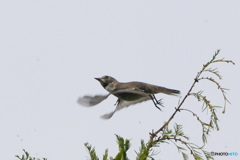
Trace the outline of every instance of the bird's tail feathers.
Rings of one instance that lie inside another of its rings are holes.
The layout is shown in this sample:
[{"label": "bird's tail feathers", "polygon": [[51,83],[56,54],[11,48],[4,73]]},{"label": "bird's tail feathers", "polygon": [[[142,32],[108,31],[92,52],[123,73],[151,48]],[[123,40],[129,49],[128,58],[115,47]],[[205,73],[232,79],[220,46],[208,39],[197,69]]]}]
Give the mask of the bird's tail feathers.
[{"label": "bird's tail feathers", "polygon": [[171,95],[179,96],[181,93],[179,90],[171,89],[163,87],[158,87],[159,92],[166,94]]}]

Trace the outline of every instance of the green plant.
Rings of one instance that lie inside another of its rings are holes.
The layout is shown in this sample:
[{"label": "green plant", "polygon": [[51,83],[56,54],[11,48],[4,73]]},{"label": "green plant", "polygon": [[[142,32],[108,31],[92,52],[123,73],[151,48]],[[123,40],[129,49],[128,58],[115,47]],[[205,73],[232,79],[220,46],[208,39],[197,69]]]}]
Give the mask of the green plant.
[{"label": "green plant", "polygon": [[[29,153],[25,150],[23,149],[24,154],[20,157],[21,156],[16,155],[15,157],[16,157],[20,160],[41,160],[39,158],[31,157]],[[48,160],[45,158],[41,159],[44,160]]]}]

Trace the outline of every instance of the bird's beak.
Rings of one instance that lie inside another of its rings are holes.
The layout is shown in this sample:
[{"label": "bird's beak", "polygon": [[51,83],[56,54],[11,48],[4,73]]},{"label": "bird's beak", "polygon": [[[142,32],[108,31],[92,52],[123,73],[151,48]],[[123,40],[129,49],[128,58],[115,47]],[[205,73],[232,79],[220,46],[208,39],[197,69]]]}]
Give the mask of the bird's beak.
[{"label": "bird's beak", "polygon": [[100,82],[103,80],[100,78],[93,78],[99,81]]}]

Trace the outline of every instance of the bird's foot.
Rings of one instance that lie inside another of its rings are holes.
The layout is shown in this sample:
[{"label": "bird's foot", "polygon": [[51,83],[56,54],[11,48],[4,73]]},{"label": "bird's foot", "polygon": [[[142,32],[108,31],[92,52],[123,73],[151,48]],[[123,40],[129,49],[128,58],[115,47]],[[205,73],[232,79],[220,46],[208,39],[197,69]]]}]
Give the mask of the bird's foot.
[{"label": "bird's foot", "polygon": [[158,108],[161,112],[161,110],[159,106],[164,107],[162,101],[162,99],[159,100],[158,101],[154,95],[149,95],[153,102],[156,108]]},{"label": "bird's foot", "polygon": [[161,105],[159,106],[164,107],[162,100],[162,97],[161,99],[156,101],[157,105]]}]

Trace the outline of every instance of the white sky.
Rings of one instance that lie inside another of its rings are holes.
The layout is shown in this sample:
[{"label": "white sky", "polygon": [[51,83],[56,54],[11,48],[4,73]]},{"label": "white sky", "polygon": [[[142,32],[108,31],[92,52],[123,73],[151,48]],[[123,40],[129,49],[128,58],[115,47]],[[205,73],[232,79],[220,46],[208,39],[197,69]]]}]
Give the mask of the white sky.
[{"label": "white sky", "polygon": [[[95,146],[99,156],[103,154],[105,149],[109,147],[109,154],[114,157],[118,149],[115,134],[131,140],[132,146],[128,153],[131,160],[136,156],[134,150],[138,151],[141,139],[148,140],[148,133],[159,128],[169,117],[178,103],[179,98],[158,94],[157,98],[164,98],[164,111],[160,112],[149,102],[136,105],[118,112],[109,120],[103,120],[98,117],[113,110],[116,98],[112,96],[94,108],[86,108],[79,106],[76,102],[77,98],[84,95],[105,94],[106,92],[94,78],[109,74],[120,81],[142,81],[179,90],[185,95],[193,81],[194,77],[201,68],[212,56],[217,49],[222,49],[219,58],[231,59],[236,62],[235,66],[228,64],[216,64],[212,67],[218,67],[223,77],[221,83],[223,87],[231,89],[227,95],[232,104],[227,106],[227,112],[223,116],[219,110],[220,130],[212,132],[207,144],[206,149],[210,151],[223,152],[240,152],[239,147],[240,140],[239,107],[239,74],[240,16],[240,1],[234,1],[139,1],[135,0],[131,1],[88,1],[24,0],[20,1],[15,0],[0,2],[0,128],[0,159],[8,160],[13,159],[15,155],[22,155],[22,149],[26,149],[33,157],[45,157],[51,160],[64,160],[68,159],[77,160],[85,159],[89,156],[83,144],[87,142]],[[193,142],[201,145],[201,129],[195,118],[188,113],[180,112],[174,122],[181,123]],[[216,86],[205,82],[195,87],[195,91],[204,90],[206,94],[210,96],[214,105],[223,105],[221,94],[216,90]],[[175,146],[165,144],[155,149],[161,152],[154,158],[159,159],[182,159]],[[184,107],[194,110],[206,120],[206,113],[200,114],[201,105],[193,98],[188,98]],[[236,157],[216,157],[216,159],[239,159],[240,155]]]}]

